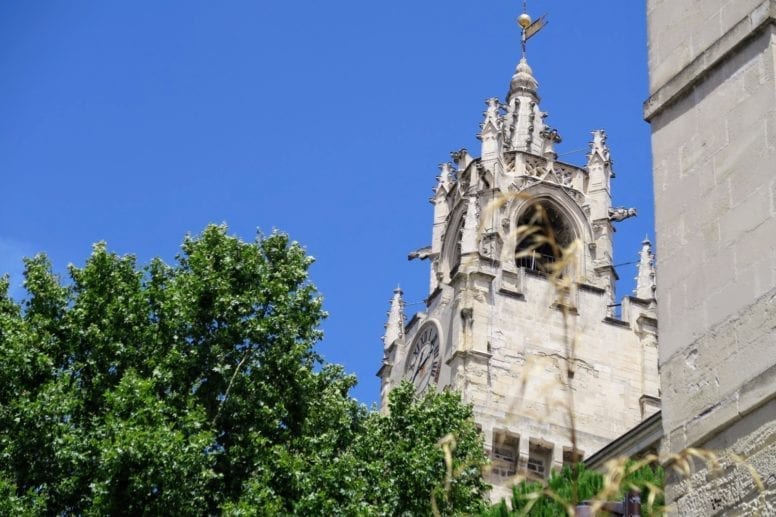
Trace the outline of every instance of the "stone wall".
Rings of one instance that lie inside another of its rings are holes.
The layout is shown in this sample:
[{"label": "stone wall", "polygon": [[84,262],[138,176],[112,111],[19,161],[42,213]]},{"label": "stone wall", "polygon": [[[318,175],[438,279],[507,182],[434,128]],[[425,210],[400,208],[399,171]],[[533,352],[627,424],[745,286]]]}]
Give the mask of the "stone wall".
[{"label": "stone wall", "polygon": [[[725,471],[712,476],[705,468],[688,481],[672,480],[667,493],[681,515],[748,514],[757,504],[764,515],[776,515],[776,439],[773,401],[776,385],[776,2],[757,0],[648,0],[650,93],[644,112],[652,127],[656,220],[661,380],[666,451],[675,453],[689,446],[714,449],[725,462]],[[765,483],[760,489],[742,462],[756,468]]]},{"label": "stone wall", "polygon": [[[609,297],[604,289],[591,286],[580,286],[571,297],[572,310],[564,310],[556,304],[556,289],[546,275],[522,269],[505,285],[502,270],[494,269],[493,275],[480,273],[459,274],[451,286],[444,285],[425,313],[419,314],[407,330],[406,343],[411,343],[418,331],[430,320],[439,326],[442,345],[442,366],[438,387],[452,386],[463,393],[466,401],[473,404],[476,421],[482,430],[486,447],[495,460],[498,449],[513,441],[513,469],[510,474],[493,472],[488,481],[496,487],[491,495],[494,501],[506,496],[514,473],[526,474],[537,448],[545,457],[545,475],[568,461],[572,450],[572,433],[568,404],[572,402],[577,451],[584,456],[589,456],[654,412],[656,407],[642,405],[642,395],[658,397],[658,378],[656,366],[656,341],[641,334],[638,327],[654,310],[635,298],[627,321],[607,317]],[[404,345],[397,357],[393,374],[398,379],[405,375],[408,347]],[[471,308],[471,329],[467,332],[461,313],[464,306]],[[566,357],[572,357],[571,369],[573,377],[569,383]]]}]

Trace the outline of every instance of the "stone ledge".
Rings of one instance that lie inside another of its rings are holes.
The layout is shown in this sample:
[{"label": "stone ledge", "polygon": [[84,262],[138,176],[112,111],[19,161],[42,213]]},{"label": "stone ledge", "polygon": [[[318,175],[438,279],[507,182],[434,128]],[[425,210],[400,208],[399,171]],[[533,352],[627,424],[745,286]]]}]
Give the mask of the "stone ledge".
[{"label": "stone ledge", "polygon": [[492,358],[492,354],[485,352],[478,351],[474,350],[456,350],[446,362],[447,365],[451,364],[454,360],[459,358],[463,359],[470,358],[486,362]]},{"label": "stone ledge", "polygon": [[629,330],[630,326],[630,323],[622,320],[611,317],[606,317],[603,321],[604,323],[619,327],[628,328]]},{"label": "stone ledge", "polygon": [[[664,359],[660,358],[659,367],[663,367],[674,361],[679,360],[693,347],[703,346],[704,340],[709,336],[716,336],[722,333],[726,328],[735,324],[735,322],[743,318],[751,317],[753,312],[761,310],[763,308],[774,307],[776,302],[776,285],[773,288],[736,313],[731,313],[728,317],[706,329],[705,333],[685,345]],[[764,316],[767,318],[771,316]]]},{"label": "stone ledge", "polygon": [[609,264],[594,266],[594,271],[601,276],[607,273],[610,273],[614,275],[615,280],[619,280],[619,276],[614,266]]},{"label": "stone ledge", "polygon": [[577,286],[580,291],[584,291],[592,293],[599,295],[603,295],[606,294],[606,289],[590,284],[578,282]]},{"label": "stone ledge", "polygon": [[[708,408],[685,423],[665,434],[671,437],[668,452],[678,452],[686,448],[701,445],[711,439],[720,432],[776,398],[776,364],[743,385],[732,395]],[[682,436],[681,441],[675,440],[677,436]]]},{"label": "stone ledge", "polygon": [[637,305],[645,307],[649,307],[650,304],[654,302],[654,299],[649,299],[639,298],[635,296],[625,296],[635,305]]},{"label": "stone ledge", "polygon": [[525,297],[524,293],[507,289],[502,287],[497,292],[505,296],[519,300],[525,301]]},{"label": "stone ledge", "polygon": [[644,103],[643,115],[646,121],[650,122],[662,111],[677,100],[704,78],[706,74],[724,60],[729,55],[735,52],[748,41],[758,35],[768,24],[776,23],[776,0],[765,0],[750,13],[702,52],[691,62],[654,92]]}]

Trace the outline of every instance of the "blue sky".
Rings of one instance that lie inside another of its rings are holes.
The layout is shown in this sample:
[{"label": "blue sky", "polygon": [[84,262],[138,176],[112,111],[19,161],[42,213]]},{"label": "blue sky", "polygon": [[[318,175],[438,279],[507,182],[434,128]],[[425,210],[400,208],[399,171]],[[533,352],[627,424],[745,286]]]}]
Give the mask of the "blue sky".
[{"label": "blue sky", "polygon": [[[228,222],[233,233],[252,240],[257,229],[286,231],[318,259],[311,272],[330,313],[320,350],[329,361],[342,363],[360,379],[354,395],[367,404],[377,400],[382,329],[392,289],[400,283],[410,304],[427,296],[428,263],[407,262],[406,254],[430,242],[432,212],[428,201],[439,163],[449,160],[449,151],[465,147],[478,155],[477,132],[486,97],[503,96],[520,55],[519,32],[514,22],[522,7],[517,0],[269,1],[138,0],[131,2],[66,0],[33,2],[10,0],[0,3],[0,175],[3,186],[0,207],[0,272],[10,272],[19,292],[21,257],[45,250],[60,272],[70,263],[83,264],[93,242],[105,240],[114,252],[135,254],[144,262],[157,255],[171,262],[186,232],[198,232],[209,222]],[[614,204],[639,208],[639,217],[619,224],[615,244],[616,263],[636,261],[640,242],[653,228],[649,127],[640,114],[647,93],[645,15],[643,0],[533,0],[528,5],[533,16],[549,12],[550,25],[529,43],[529,61],[539,82],[543,109],[565,140],[557,149],[564,161],[583,165],[591,129],[606,128],[617,174],[613,186]],[[619,267],[618,297],[632,290],[635,265]],[[408,305],[409,314],[423,306]]]}]

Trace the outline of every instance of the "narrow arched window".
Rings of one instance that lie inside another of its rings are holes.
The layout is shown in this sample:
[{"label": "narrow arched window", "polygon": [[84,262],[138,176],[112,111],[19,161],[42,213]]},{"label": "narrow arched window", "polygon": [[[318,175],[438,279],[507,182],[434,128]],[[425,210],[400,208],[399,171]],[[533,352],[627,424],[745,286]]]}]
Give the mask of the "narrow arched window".
[{"label": "narrow arched window", "polygon": [[575,238],[575,234],[566,217],[551,203],[544,201],[538,201],[525,209],[518,220],[518,230],[516,252],[516,265],[522,268],[549,273],[553,271],[553,265],[561,261],[563,250],[568,248]]},{"label": "narrow arched window", "polygon": [[464,212],[460,218],[455,228],[453,235],[452,247],[450,251],[449,265],[450,271],[449,275],[451,279],[454,277],[460,265],[462,250],[463,224],[466,213]]}]

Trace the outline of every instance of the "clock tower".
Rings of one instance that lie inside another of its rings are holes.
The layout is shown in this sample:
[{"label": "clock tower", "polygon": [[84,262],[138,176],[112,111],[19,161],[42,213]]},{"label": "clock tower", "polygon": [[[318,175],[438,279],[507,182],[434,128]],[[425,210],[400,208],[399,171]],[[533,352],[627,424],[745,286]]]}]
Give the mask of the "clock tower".
[{"label": "clock tower", "polygon": [[[656,303],[651,243],[644,241],[634,295],[623,298],[619,315],[614,314],[616,273],[613,265],[612,240],[615,224],[636,214],[634,209],[613,208],[611,185],[615,176],[605,131],[594,130],[585,164],[561,162],[553,147],[562,140],[558,131],[546,123],[547,114],[541,110],[538,83],[524,54],[512,76],[505,99],[488,98],[478,138],[482,143],[478,158],[465,149],[452,153],[452,163],[442,163],[431,202],[434,208],[430,245],[409,255],[430,263],[429,293],[424,308],[405,323],[401,289],[394,290],[383,344],[384,351],[381,369],[381,405],[385,411],[389,391],[405,378],[419,391],[455,389],[471,404],[493,462],[489,482],[494,485],[493,499],[507,495],[516,474],[541,476],[579,458],[590,455],[659,409]],[[523,42],[539,29],[524,15],[518,20],[523,28]]]}]

